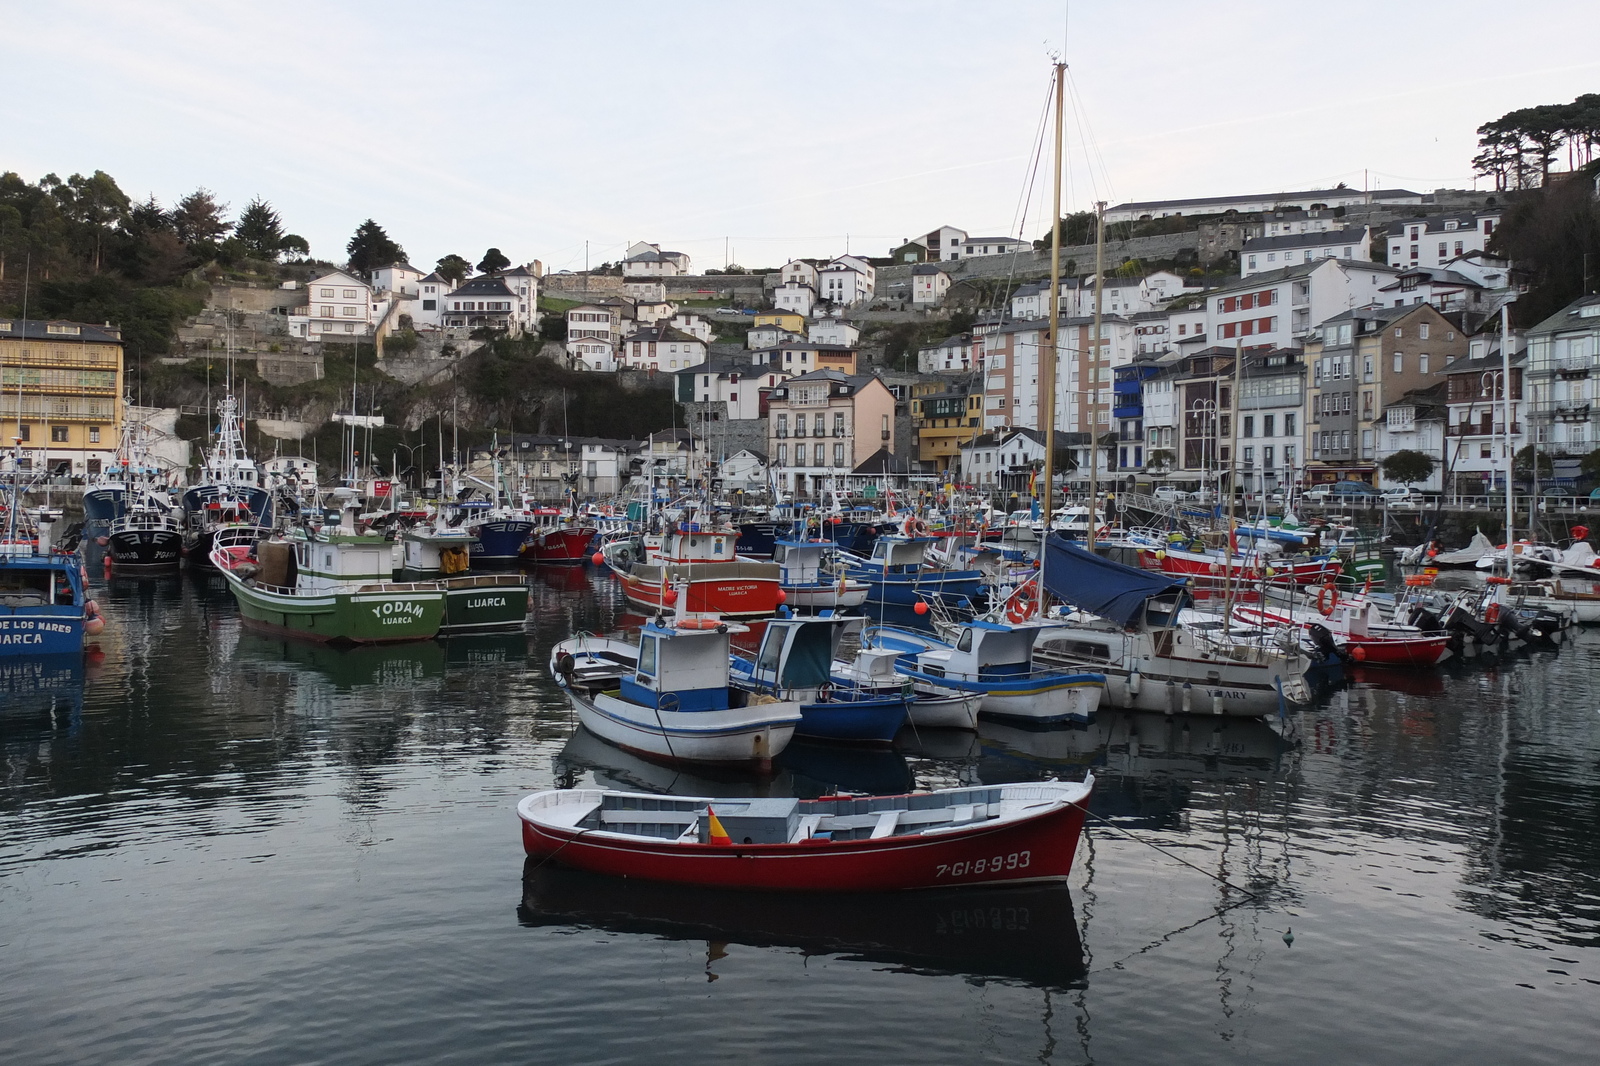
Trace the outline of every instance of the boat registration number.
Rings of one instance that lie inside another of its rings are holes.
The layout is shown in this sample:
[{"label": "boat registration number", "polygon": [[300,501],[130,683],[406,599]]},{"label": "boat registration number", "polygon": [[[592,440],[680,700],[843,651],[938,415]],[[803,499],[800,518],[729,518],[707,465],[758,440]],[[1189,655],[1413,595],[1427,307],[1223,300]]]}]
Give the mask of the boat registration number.
[{"label": "boat registration number", "polygon": [[425,609],[422,604],[414,601],[386,601],[381,604],[372,606],[372,613],[383,625],[402,624],[425,615]]},{"label": "boat registration number", "polygon": [[1031,862],[1031,851],[1025,850],[1004,855],[997,855],[991,858],[982,858],[949,864],[939,864],[936,871],[936,878],[958,878],[966,876],[1027,868]]}]

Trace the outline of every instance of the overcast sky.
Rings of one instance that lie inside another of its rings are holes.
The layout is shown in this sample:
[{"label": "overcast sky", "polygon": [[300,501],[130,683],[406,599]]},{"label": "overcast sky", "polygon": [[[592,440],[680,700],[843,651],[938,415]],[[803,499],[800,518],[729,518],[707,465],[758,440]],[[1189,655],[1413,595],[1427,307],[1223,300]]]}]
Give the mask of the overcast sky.
[{"label": "overcast sky", "polygon": [[[559,271],[616,258],[629,241],[644,239],[690,253],[699,267],[722,267],[725,243],[744,266],[773,266],[794,255],[882,254],[899,241],[947,223],[984,236],[1016,233],[1049,84],[1051,51],[1061,51],[1072,70],[1067,205],[1334,186],[1471,187],[1476,126],[1513,108],[1567,100],[1600,87],[1600,59],[1574,42],[1600,36],[1600,6],[1589,0],[1518,4],[1462,2],[976,2],[596,2],[229,4],[149,0],[121,3],[6,1],[0,165],[33,179],[105,169],[136,199],[152,193],[167,204],[202,184],[237,211],[255,195],[270,200],[319,257],[340,260],[355,225],[375,217],[424,269],[451,251],[476,261],[488,245]],[[1048,154],[1031,188],[1026,235],[1047,226]]]}]

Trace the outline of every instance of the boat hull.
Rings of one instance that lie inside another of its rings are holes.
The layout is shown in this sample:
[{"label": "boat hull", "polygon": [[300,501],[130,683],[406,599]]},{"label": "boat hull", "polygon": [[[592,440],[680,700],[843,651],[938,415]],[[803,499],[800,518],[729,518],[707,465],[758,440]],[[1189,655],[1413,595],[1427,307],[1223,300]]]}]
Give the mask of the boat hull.
[{"label": "boat hull", "polygon": [[0,609],[0,657],[60,655],[80,654],[84,649],[85,623],[82,607],[42,607],[36,610],[22,609]]},{"label": "boat hull", "polygon": [[933,695],[918,692],[908,707],[908,721],[915,727],[924,728],[975,730],[978,716],[984,703],[984,695],[975,693],[950,695]]},{"label": "boat hull", "polygon": [[1449,636],[1442,633],[1414,638],[1401,637],[1392,639],[1352,638],[1334,638],[1340,654],[1364,666],[1409,667],[1431,667],[1439,664],[1448,651]]},{"label": "boat hull", "polygon": [[445,595],[442,589],[405,584],[375,584],[352,592],[334,591],[319,595],[277,593],[252,587],[230,570],[220,567],[237,602],[243,622],[253,628],[301,639],[330,643],[377,644],[431,639],[438,634],[444,617]]},{"label": "boat hull", "polygon": [[686,610],[693,613],[714,613],[726,618],[753,618],[773,615],[780,603],[781,591],[776,564],[754,562],[746,563],[734,562],[687,565],[641,565],[626,573],[619,574],[625,595],[630,602],[651,612],[669,610],[674,606],[665,602],[663,584],[687,580]]},{"label": "boat hull", "polygon": [[603,693],[591,699],[569,687],[566,692],[583,725],[596,735],[621,748],[659,760],[693,763],[744,763],[765,766],[788,745],[801,719],[797,703],[774,703],[717,711],[659,711]]},{"label": "boat hull", "polygon": [[864,583],[852,580],[843,583],[835,582],[804,584],[786,584],[781,586],[787,606],[812,610],[851,608],[858,607],[866,602],[869,590]]},{"label": "boat hull", "polygon": [[534,796],[519,804],[525,852],[567,867],[622,877],[760,891],[873,892],[1055,881],[1068,877],[1086,813],[1083,803],[1052,804],[1035,817],[989,826],[981,823],[964,830],[878,839],[811,841],[795,844],[682,844],[588,833],[538,823],[527,805]]},{"label": "boat hull", "polygon": [[440,632],[451,633],[520,629],[524,626],[529,608],[529,592],[519,575],[498,575],[466,576],[441,579],[438,583],[445,588],[445,607]]},{"label": "boat hull", "polygon": [[472,526],[470,532],[478,539],[468,548],[471,565],[479,567],[513,566],[520,560],[522,548],[533,528],[532,521],[517,519],[497,519]]},{"label": "boat hull", "polygon": [[598,531],[593,527],[568,527],[557,530],[535,533],[530,536],[522,550],[523,558],[536,564],[580,565],[589,559],[591,545]]},{"label": "boat hull", "polygon": [[181,563],[183,540],[181,532],[175,529],[114,529],[108,536],[108,552],[114,566],[120,570],[156,571],[177,569]]},{"label": "boat hull", "polygon": [[801,704],[802,721],[796,729],[796,735],[817,739],[847,741],[861,743],[890,744],[907,719],[907,700],[903,695],[885,696],[864,695],[835,701]]}]

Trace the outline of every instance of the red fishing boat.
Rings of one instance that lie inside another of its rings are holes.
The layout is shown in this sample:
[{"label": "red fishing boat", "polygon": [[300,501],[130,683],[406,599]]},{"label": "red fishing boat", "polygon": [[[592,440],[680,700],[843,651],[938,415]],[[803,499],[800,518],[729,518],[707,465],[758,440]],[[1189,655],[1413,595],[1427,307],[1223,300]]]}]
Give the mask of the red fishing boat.
[{"label": "red fishing boat", "polygon": [[1411,667],[1429,667],[1437,665],[1448,652],[1449,634],[1443,631],[1429,632],[1415,626],[1383,621],[1375,603],[1364,595],[1341,599],[1335,590],[1325,587],[1320,591],[1317,609],[1308,608],[1297,612],[1276,606],[1237,606],[1234,611],[1234,618],[1250,624],[1303,626],[1313,622],[1326,627],[1341,655],[1364,666]]},{"label": "red fishing boat", "polygon": [[743,559],[734,554],[738,533],[735,529],[703,528],[696,522],[679,522],[654,545],[648,545],[645,561],[625,563],[613,552],[605,555],[609,565],[619,575],[627,600],[653,613],[675,607],[679,594],[685,595],[688,612],[718,614],[729,618],[748,619],[773,615],[786,598],[781,589],[781,569],[777,563]]},{"label": "red fishing boat", "polygon": [[1083,783],[1038,782],[875,797],[824,797],[817,800],[688,798],[587,789],[551,790],[528,795],[518,805],[526,854],[570,868],[630,878],[753,890],[827,892],[868,892],[1058,881],[1068,876],[1094,782],[1091,774]]},{"label": "red fishing boat", "polygon": [[575,517],[555,508],[536,508],[531,513],[534,525],[522,547],[520,554],[524,560],[537,564],[580,565],[589,559],[593,542],[598,532],[596,527],[584,524]]},{"label": "red fishing boat", "polygon": [[1146,558],[1155,558],[1164,572],[1181,576],[1222,579],[1229,577],[1236,582],[1252,583],[1270,578],[1275,584],[1316,585],[1335,578],[1341,573],[1342,563],[1337,557],[1317,558],[1299,558],[1248,551],[1225,554],[1220,551],[1197,551],[1170,546],[1145,553]]}]

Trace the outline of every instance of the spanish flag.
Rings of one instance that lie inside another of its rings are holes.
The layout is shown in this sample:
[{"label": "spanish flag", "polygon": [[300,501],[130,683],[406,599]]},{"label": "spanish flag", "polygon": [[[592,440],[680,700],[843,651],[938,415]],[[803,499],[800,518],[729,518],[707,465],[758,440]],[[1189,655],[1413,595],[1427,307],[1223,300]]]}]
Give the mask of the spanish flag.
[{"label": "spanish flag", "polygon": [[709,804],[707,810],[709,843],[721,846],[731,846],[732,842],[724,827]]}]

